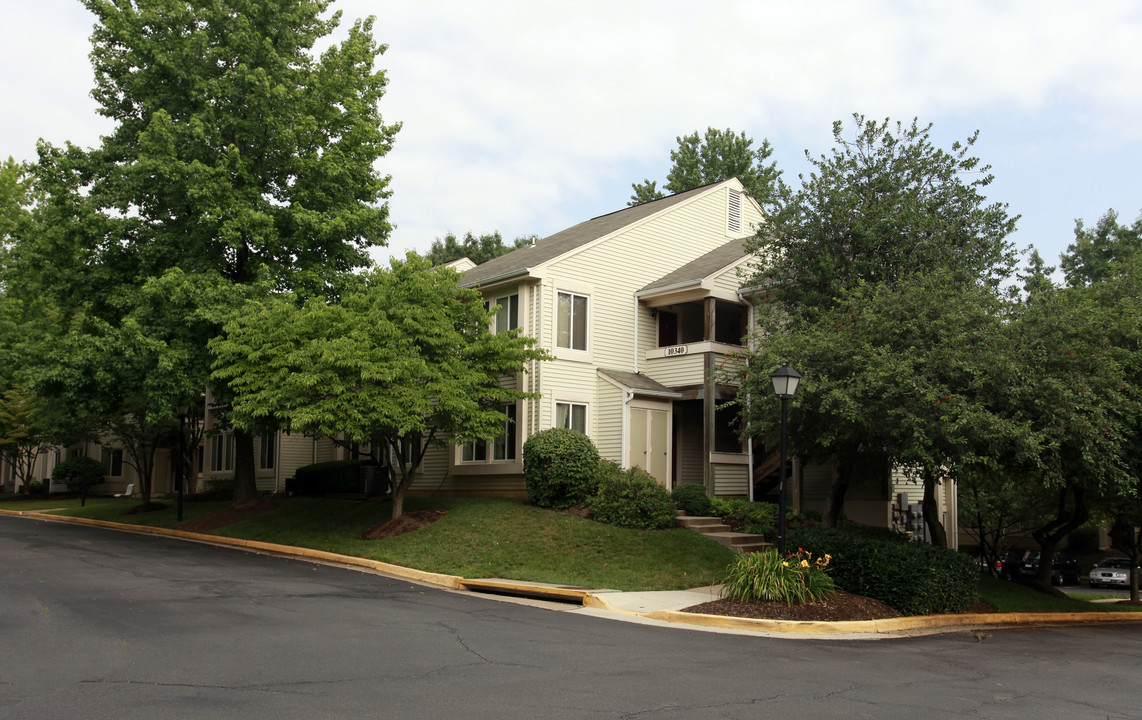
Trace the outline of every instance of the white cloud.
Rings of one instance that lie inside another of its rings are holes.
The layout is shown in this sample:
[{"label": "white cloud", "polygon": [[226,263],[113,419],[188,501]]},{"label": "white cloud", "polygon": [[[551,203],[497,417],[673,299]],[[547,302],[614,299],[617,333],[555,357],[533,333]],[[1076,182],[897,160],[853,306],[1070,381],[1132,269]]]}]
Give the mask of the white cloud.
[{"label": "white cloud", "polygon": [[[1118,163],[1138,164],[1142,141],[1142,52],[1142,9],[1124,0],[1083,3],[1045,1],[809,0],[802,2],[720,0],[704,3],[592,0],[572,4],[543,1],[346,0],[337,4],[348,22],[375,13],[375,34],[391,48],[378,62],[390,75],[390,92],[381,105],[386,120],[405,123],[393,151],[379,166],[393,177],[392,220],[399,225],[390,251],[424,247],[445,232],[547,233],[626,204],[630,181],[663,177],[675,136],[714,125],[773,139],[783,163],[797,163],[800,150],[827,151],[831,122],[858,110],[870,116],[935,121],[939,138],[961,139],[977,128],[1006,142],[986,145],[1020,197],[1027,228],[1038,218],[1057,226],[1059,213],[1086,217],[1126,201],[1128,217],[1142,188],[1108,184],[1124,174]],[[0,86],[5,102],[0,153],[28,157],[37,136],[92,144],[108,126],[93,114],[86,40],[92,16],[69,0],[44,0],[8,8],[0,58],[9,69]],[[1037,193],[1055,153],[1065,153],[1072,167],[1059,167],[1058,187]],[[1056,194],[1064,185],[1075,208],[1060,209]],[[1072,190],[1075,177],[1094,179]],[[1056,199],[1036,206],[1036,195]]]}]

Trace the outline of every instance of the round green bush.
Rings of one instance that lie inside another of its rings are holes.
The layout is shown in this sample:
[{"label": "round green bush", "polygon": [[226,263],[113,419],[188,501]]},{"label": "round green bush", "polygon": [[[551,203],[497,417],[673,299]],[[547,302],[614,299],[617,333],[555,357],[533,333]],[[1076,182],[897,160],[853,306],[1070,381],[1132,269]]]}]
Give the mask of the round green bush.
[{"label": "round green bush", "polygon": [[734,498],[729,499],[711,498],[710,514],[724,520],[734,531],[762,535],[770,539],[776,537],[778,509],[777,504]]},{"label": "round green bush", "polygon": [[52,482],[67,485],[69,492],[81,492],[85,484],[87,488],[104,483],[104,467],[99,461],[86,457],[77,457],[60,463],[52,470]]},{"label": "round green bush", "polygon": [[787,537],[788,547],[801,548],[816,555],[832,555],[832,576],[837,586],[851,593],[873,598],[906,615],[922,615],[961,612],[973,602],[978,592],[979,572],[972,557],[965,553],[908,540],[890,531],[853,525],[837,529],[791,530]]},{"label": "round green bush", "polygon": [[585,502],[595,491],[597,470],[600,461],[597,449],[587,436],[575,430],[560,428],[552,428],[540,432],[530,437],[523,445],[523,460],[526,488],[530,501],[539,507],[552,508],[564,508]]},{"label": "round green bush", "polygon": [[689,515],[698,517],[709,516],[711,512],[711,503],[703,485],[699,483],[689,483],[676,486],[671,495],[678,509],[684,511]]},{"label": "round green bush", "polygon": [[644,529],[665,529],[676,526],[676,508],[669,492],[655,479],[639,468],[621,471],[612,463],[600,463],[598,488],[588,506],[595,521],[622,527]]}]

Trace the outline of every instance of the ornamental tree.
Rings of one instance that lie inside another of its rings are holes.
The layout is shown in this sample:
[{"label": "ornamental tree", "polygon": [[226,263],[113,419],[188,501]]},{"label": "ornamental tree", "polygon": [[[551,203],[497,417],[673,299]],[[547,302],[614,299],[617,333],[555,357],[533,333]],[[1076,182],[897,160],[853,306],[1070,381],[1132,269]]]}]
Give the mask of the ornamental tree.
[{"label": "ornamental tree", "polygon": [[291,295],[248,304],[211,344],[215,380],[228,385],[233,395],[229,418],[234,427],[250,431],[267,423],[315,437],[332,437],[344,443],[367,444],[373,460],[389,467],[393,484],[393,519],[403,514],[403,501],[430,446],[495,438],[505,432],[505,405],[533,396],[505,379],[518,377],[529,361],[546,359],[546,353],[517,331],[495,334],[490,330],[491,314],[478,291],[459,287],[459,274],[448,268],[432,268],[427,260],[410,252],[404,261],[394,260],[390,268],[370,271],[335,304],[314,297],[300,305]]}]

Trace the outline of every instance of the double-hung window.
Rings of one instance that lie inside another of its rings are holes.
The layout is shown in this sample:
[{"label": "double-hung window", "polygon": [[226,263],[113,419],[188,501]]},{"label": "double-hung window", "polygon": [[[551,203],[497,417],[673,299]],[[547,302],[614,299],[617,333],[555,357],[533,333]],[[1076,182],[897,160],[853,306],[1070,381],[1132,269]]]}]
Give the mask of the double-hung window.
[{"label": "double-hung window", "polygon": [[234,437],[232,433],[217,434],[211,438],[211,470],[214,472],[229,471],[233,469],[234,453]]},{"label": "double-hung window", "polygon": [[588,298],[584,295],[568,292],[559,292],[557,300],[557,334],[556,343],[557,347],[583,351],[587,351],[588,313]]},{"label": "double-hung window", "polygon": [[276,433],[265,433],[260,436],[260,449],[259,468],[264,470],[273,469],[274,467],[276,451]]},{"label": "double-hung window", "polygon": [[499,308],[494,318],[494,325],[493,330],[496,334],[508,332],[508,331],[519,327],[518,308],[519,302],[519,298],[518,294],[512,294],[507,296],[496,298],[493,304]]},{"label": "double-hung window", "polygon": [[555,407],[556,412],[555,423],[555,427],[572,429],[585,434],[587,431],[587,404],[564,402],[556,402]]},{"label": "double-hung window", "polygon": [[111,449],[103,448],[101,454],[101,459],[104,469],[104,474],[109,477],[123,477],[123,453],[122,449]]},{"label": "double-hung window", "polygon": [[503,425],[503,432],[490,441],[473,441],[463,445],[461,451],[461,462],[486,462],[490,460],[497,461],[515,460],[517,455],[516,450],[517,441],[516,416],[516,404],[509,404],[502,408],[506,418]]}]

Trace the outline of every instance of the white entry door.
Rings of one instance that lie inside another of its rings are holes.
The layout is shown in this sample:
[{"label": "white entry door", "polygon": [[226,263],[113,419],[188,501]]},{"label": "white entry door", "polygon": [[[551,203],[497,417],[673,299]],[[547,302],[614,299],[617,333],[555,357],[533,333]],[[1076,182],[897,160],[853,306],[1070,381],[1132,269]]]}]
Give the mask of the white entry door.
[{"label": "white entry door", "polygon": [[666,487],[670,488],[669,463],[669,428],[670,412],[665,410],[631,407],[630,412],[630,429],[628,455],[630,465],[640,467]]}]

